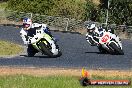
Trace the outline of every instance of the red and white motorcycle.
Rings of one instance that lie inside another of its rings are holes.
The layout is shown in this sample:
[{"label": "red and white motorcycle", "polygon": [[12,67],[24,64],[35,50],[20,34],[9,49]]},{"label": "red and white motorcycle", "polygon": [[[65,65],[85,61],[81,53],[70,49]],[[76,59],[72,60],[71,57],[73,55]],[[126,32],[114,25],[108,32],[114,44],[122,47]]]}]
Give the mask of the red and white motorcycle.
[{"label": "red and white motorcycle", "polygon": [[111,54],[116,54],[123,55],[124,53],[122,47],[121,39],[116,35],[109,32],[102,32],[102,34],[101,34],[99,39],[98,48],[100,52],[105,53],[107,52]]},{"label": "red and white motorcycle", "polygon": [[99,35],[101,36],[96,36],[97,41],[96,39],[95,41],[95,37],[94,39],[95,35],[94,37],[90,35],[87,34],[86,36],[87,36],[86,40],[90,43],[91,43],[89,39],[91,39],[91,40],[94,46],[96,44],[98,48],[101,53],[108,53],[113,54],[124,55],[124,53],[122,47],[121,39],[115,34],[112,33],[108,31],[104,31]]}]

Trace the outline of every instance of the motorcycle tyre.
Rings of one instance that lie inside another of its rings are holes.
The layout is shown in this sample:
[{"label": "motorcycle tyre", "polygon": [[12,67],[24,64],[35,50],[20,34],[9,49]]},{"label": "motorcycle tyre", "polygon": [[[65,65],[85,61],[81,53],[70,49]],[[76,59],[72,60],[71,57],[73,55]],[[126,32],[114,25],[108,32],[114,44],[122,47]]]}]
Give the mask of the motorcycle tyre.
[{"label": "motorcycle tyre", "polygon": [[40,42],[39,45],[41,48],[42,52],[52,58],[58,57],[61,56],[62,52],[61,54],[60,50],[58,55],[53,55],[53,54],[46,46],[43,42]]},{"label": "motorcycle tyre", "polygon": [[111,54],[120,55],[124,55],[123,49],[122,51],[121,48],[118,47],[115,43],[111,42],[109,45],[113,50],[114,48],[114,52],[111,52]]}]

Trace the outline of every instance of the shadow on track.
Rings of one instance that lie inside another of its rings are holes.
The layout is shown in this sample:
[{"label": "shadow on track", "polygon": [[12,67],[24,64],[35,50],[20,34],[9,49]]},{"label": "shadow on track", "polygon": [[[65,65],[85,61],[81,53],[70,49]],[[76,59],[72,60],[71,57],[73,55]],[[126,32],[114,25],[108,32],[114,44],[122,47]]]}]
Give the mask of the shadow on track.
[{"label": "shadow on track", "polygon": [[[54,58],[52,57],[51,57],[43,55],[44,56],[33,56],[32,58]],[[20,57],[28,57],[27,55],[20,55]],[[32,57],[29,57],[30,58]]]},{"label": "shadow on track", "polygon": [[94,53],[98,54],[100,52],[84,52],[87,53]]},{"label": "shadow on track", "polygon": [[90,54],[90,53],[101,54],[108,54],[110,53],[106,53],[96,52],[84,52]]}]

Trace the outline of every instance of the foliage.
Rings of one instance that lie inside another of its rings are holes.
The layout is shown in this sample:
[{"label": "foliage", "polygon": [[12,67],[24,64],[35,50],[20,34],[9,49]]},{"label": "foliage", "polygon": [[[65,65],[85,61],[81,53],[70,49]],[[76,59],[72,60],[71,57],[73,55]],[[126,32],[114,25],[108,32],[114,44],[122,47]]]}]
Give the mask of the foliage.
[{"label": "foliage", "polygon": [[132,1],[130,0],[129,1],[127,0],[123,1],[125,0],[115,0],[117,1],[112,1],[110,6],[109,11],[110,15],[109,13],[110,17],[108,18],[110,18],[109,22],[112,23],[121,24],[119,25],[123,24],[128,25],[132,25],[131,20],[132,22],[132,16],[131,18],[132,14]]},{"label": "foliage", "polygon": [[44,14],[48,14],[48,11],[52,8],[53,2],[53,0],[9,0],[8,3],[8,8],[16,11],[25,12],[39,13],[42,14],[40,13]]},{"label": "foliage", "polygon": [[72,18],[79,19],[83,19],[84,17],[83,16],[85,9],[84,10],[85,2],[86,1],[80,0],[54,0],[54,5],[52,11],[51,9],[52,14],[51,15],[59,16],[63,17]]},{"label": "foliage", "polygon": [[7,2],[9,0],[1,0],[0,2]]},{"label": "foliage", "polygon": [[109,9],[108,8],[108,0],[104,0],[100,0],[100,4],[98,5],[94,4],[92,0],[9,0],[8,3],[8,7],[9,9],[21,12],[25,12],[30,13],[28,12],[35,13],[52,16],[57,16],[62,17],[73,18],[77,20],[88,20],[97,21],[102,23],[103,22],[104,24],[106,17],[106,10],[108,10],[109,10],[109,20],[108,22],[111,24],[111,23],[120,24],[132,25],[132,16],[131,18],[132,12],[132,0],[109,0],[110,2],[110,4]]},{"label": "foliage", "polygon": [[108,9],[108,1],[110,0],[100,0],[100,4],[101,2],[100,7],[103,8]]},{"label": "foliage", "polygon": [[[103,11],[99,14],[105,13],[106,15],[106,10],[108,9],[109,13],[109,22],[110,24],[114,24],[123,25],[121,24],[128,25],[132,25],[131,20],[132,22],[132,16],[131,18],[132,12],[132,1],[131,0],[100,0],[101,2],[100,6],[99,6],[101,11]],[[110,4],[109,9],[108,6],[108,2],[106,1],[109,1]],[[102,16],[101,14],[100,16]],[[106,16],[105,14],[104,16]]]},{"label": "foliage", "polygon": [[93,3],[89,0],[87,0],[85,8],[85,20],[89,20],[96,21],[97,15],[97,11],[95,7],[95,4]]},{"label": "foliage", "polygon": [[85,3],[83,0],[83,2],[80,0],[32,0],[34,1],[30,0],[9,0],[8,3],[8,8],[11,9],[15,10],[16,11],[25,12],[29,12],[41,14],[47,15],[58,16],[66,17],[70,18],[83,19],[82,13],[83,15],[84,11],[84,8],[83,10],[84,4]]},{"label": "foliage", "polygon": [[7,7],[7,3],[5,2],[1,2],[0,5],[0,9],[5,9]]}]

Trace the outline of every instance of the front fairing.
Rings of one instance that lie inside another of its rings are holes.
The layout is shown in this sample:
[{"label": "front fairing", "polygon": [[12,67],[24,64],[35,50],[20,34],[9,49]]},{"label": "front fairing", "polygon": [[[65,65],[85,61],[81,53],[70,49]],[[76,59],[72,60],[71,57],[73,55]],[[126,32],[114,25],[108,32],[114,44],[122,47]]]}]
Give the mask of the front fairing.
[{"label": "front fairing", "polygon": [[121,40],[117,35],[113,34],[111,35],[111,39],[112,39],[114,40],[110,42],[113,42],[119,47],[122,49],[122,45]]},{"label": "front fairing", "polygon": [[53,40],[52,39],[48,34],[44,33],[45,34],[35,35],[34,38],[30,41],[32,41],[32,46],[33,44],[34,48],[40,51],[41,51],[39,46],[38,45],[39,42],[44,42],[47,46],[47,42],[46,42],[42,40],[47,40],[48,42]]},{"label": "front fairing", "polygon": [[103,32],[105,33],[102,33],[99,39],[99,43],[101,44],[105,44],[109,43],[109,42],[111,39],[111,33],[107,32]]}]

